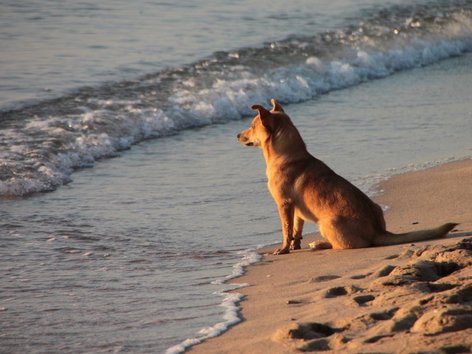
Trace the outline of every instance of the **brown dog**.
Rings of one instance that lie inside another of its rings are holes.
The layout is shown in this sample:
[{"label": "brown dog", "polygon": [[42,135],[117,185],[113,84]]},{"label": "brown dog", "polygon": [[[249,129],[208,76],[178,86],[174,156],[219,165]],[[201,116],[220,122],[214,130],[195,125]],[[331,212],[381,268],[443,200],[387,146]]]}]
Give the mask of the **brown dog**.
[{"label": "brown dog", "polygon": [[361,191],[308,152],[300,134],[282,108],[273,98],[271,112],[258,104],[251,107],[259,113],[252,121],[251,127],[238,134],[239,142],[247,146],[262,147],[267,166],[268,187],[277,205],[282,226],[283,238],[282,248],[276,250],[273,254],[286,254],[291,249],[299,249],[304,221],[312,221],[319,225],[320,233],[328,242],[318,242],[317,248],[327,248],[344,249],[397,244],[443,237],[458,224],[447,223],[435,229],[418,231],[402,234],[394,234],[387,231],[382,209]]}]

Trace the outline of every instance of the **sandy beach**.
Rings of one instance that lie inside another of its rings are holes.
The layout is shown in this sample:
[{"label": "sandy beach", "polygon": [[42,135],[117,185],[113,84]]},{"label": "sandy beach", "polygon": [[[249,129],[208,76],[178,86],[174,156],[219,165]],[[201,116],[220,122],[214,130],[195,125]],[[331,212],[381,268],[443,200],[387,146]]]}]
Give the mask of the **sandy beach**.
[{"label": "sandy beach", "polygon": [[302,250],[294,252],[287,256],[274,256],[268,253],[270,249],[260,250],[264,255],[263,261],[249,268],[246,274],[235,282],[250,284],[237,292],[245,294],[241,314],[244,320],[219,337],[214,338],[192,348],[191,353],[280,353],[305,352],[448,353],[467,353],[472,351],[472,237],[466,237],[472,234],[472,159],[450,163],[422,171],[411,172],[393,177],[380,185],[381,195],[375,198],[376,202],[389,207],[385,214],[389,231],[396,232],[433,227],[446,222],[460,223],[446,239],[384,247],[349,250],[333,250],[311,251],[307,246],[317,235],[305,237]]}]

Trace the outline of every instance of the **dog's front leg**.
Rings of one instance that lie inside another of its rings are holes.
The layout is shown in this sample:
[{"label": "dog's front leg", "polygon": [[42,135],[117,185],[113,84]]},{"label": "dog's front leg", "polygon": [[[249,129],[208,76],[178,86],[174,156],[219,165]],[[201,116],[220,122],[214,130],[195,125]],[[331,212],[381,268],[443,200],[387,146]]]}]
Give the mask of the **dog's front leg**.
[{"label": "dog's front leg", "polygon": [[274,250],[274,254],[276,255],[289,253],[290,249],[291,242],[293,239],[293,234],[294,212],[294,207],[292,203],[287,202],[280,205],[278,205],[278,209],[282,227],[283,241],[282,248]]},{"label": "dog's front leg", "polygon": [[304,223],[304,220],[298,216],[296,212],[295,213],[294,219],[293,234],[293,239],[290,246],[290,249],[293,250],[301,249],[301,242]]}]

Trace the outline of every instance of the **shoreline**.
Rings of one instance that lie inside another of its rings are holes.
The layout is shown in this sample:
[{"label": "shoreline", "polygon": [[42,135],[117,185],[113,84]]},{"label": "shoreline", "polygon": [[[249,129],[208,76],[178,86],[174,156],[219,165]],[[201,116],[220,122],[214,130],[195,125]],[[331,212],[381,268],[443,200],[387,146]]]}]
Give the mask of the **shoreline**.
[{"label": "shoreline", "polygon": [[[386,350],[398,340],[407,341],[409,350],[416,347],[420,350],[437,349],[430,337],[418,338],[419,333],[388,332],[384,327],[395,319],[399,312],[409,305],[391,307],[390,313],[378,312],[382,328],[371,323],[364,329],[371,337],[360,339],[349,335],[340,322],[365,311],[366,304],[372,303],[381,308],[391,304],[392,299],[387,299],[390,288],[379,285],[383,277],[379,277],[379,272],[411,267],[412,257],[419,248],[437,247],[436,254],[444,247],[454,248],[456,243],[472,233],[472,211],[466,207],[472,200],[472,188],[467,188],[467,180],[472,184],[472,160],[468,158],[439,165],[422,170],[407,172],[393,176],[378,184],[379,193],[373,199],[378,203],[389,207],[385,214],[388,231],[402,232],[437,226],[445,222],[456,222],[460,223],[447,238],[411,244],[351,250],[329,250],[313,252],[306,247],[312,240],[320,238],[319,234],[304,235],[303,249],[288,256],[275,256],[268,254],[274,246],[263,247],[256,252],[263,256],[262,260],[247,267],[245,273],[234,283],[250,285],[228,292],[241,294],[240,313],[241,320],[217,337],[212,337],[188,349],[189,353],[258,353],[262,352],[285,353],[301,350],[333,351],[372,350]],[[472,334],[470,326],[464,329],[440,334],[442,346],[455,345],[454,341]],[[405,298],[415,299],[419,296],[414,289],[425,282],[418,281],[402,290]],[[379,291],[381,296],[361,304],[355,301],[375,295],[363,293]],[[472,311],[465,310],[461,318],[472,319]],[[472,284],[468,283],[456,287],[469,289]],[[471,267],[464,266],[463,272],[471,273]],[[472,348],[472,338],[464,347]],[[369,317],[372,322],[371,313],[360,315]],[[368,279],[377,274],[378,279]],[[420,258],[417,263],[425,262]]]}]

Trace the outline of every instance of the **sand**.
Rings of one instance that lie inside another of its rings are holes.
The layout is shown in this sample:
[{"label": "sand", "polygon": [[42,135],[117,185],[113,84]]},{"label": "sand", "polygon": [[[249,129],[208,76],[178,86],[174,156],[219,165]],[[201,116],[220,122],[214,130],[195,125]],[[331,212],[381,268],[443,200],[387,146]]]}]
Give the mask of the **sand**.
[{"label": "sand", "polygon": [[446,222],[460,223],[446,239],[393,246],[351,250],[309,250],[307,244],[319,235],[306,237],[303,243],[304,249],[281,256],[274,256],[262,250],[265,255],[262,262],[248,268],[247,273],[236,281],[250,285],[237,291],[245,295],[245,299],[241,304],[243,321],[222,335],[192,348],[191,353],[291,353],[295,352],[380,353],[472,353],[472,236],[472,202],[472,160],[464,160],[429,169],[396,176],[381,184],[382,193],[375,201],[389,206],[385,214],[389,231],[397,232],[433,227]]}]

